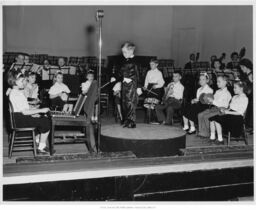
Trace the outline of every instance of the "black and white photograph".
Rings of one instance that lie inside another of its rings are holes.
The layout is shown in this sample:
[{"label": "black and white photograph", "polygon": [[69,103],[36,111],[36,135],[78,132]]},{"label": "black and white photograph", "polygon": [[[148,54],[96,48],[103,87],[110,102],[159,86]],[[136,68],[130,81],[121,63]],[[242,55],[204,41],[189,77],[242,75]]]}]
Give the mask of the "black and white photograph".
[{"label": "black and white photograph", "polygon": [[254,42],[255,6],[252,1],[215,4],[207,4],[202,1],[183,4],[169,2],[137,4],[129,1],[108,3],[64,2],[29,2],[24,1],[4,2],[1,7],[2,49],[1,63],[2,125],[1,157],[2,163],[1,188],[2,204],[35,203],[49,203],[78,202],[85,205],[96,203],[103,209],[111,208],[111,204],[119,204],[116,209],[129,209],[125,204],[131,204],[134,210],[138,202],[145,209],[157,209],[157,204],[188,203],[192,202],[233,204],[238,203],[254,204],[254,151],[253,70],[255,59]]}]

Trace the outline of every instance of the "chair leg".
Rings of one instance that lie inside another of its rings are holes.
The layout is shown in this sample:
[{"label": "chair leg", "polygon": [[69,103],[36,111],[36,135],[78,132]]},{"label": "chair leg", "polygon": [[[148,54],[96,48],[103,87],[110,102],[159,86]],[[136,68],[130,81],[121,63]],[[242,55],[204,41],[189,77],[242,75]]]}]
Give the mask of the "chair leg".
[{"label": "chair leg", "polygon": [[247,136],[245,124],[243,126],[244,138],[245,144],[248,145],[248,141]]},{"label": "chair leg", "polygon": [[35,131],[33,129],[32,133],[33,143],[33,150],[34,156],[37,156],[37,152],[36,143]]},{"label": "chair leg", "polygon": [[227,145],[228,147],[230,144],[230,142],[231,134],[232,133],[228,132]]},{"label": "chair leg", "polygon": [[11,141],[9,147],[9,158],[13,157],[12,156],[13,147],[16,134],[16,131],[12,131],[11,137]]}]

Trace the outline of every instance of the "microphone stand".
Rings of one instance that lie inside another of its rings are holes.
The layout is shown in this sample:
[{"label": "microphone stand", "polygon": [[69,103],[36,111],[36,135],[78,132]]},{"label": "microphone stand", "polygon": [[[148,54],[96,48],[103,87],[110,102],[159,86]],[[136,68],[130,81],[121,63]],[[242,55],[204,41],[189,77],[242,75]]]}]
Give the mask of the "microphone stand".
[{"label": "microphone stand", "polygon": [[104,16],[104,11],[102,10],[97,10],[96,16],[96,20],[99,24],[99,34],[98,47],[99,53],[98,70],[98,79],[97,77],[98,83],[98,114],[97,112],[98,118],[98,123],[97,140],[97,152],[99,155],[100,151],[100,145],[101,127],[101,120],[100,116],[101,110],[101,96],[100,98],[101,90],[101,79],[102,61],[102,20]]}]

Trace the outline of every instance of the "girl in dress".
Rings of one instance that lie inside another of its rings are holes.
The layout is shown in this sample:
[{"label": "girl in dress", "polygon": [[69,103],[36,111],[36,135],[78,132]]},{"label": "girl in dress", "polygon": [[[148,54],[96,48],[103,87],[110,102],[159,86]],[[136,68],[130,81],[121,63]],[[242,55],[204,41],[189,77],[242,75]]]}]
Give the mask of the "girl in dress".
[{"label": "girl in dress", "polygon": [[239,81],[234,83],[234,90],[235,96],[233,96],[228,109],[223,108],[219,111],[223,114],[221,115],[214,116],[210,118],[209,117],[210,125],[210,130],[211,134],[210,136],[210,140],[215,140],[216,138],[216,134],[215,134],[217,131],[217,137],[216,144],[224,144],[223,138],[222,135],[222,130],[226,130],[230,131],[232,136],[238,136],[240,135],[242,131],[243,119],[248,103],[248,99],[244,92],[246,85],[244,82]]},{"label": "girl in dress", "polygon": [[[210,106],[206,104],[202,104],[199,100],[201,94],[211,94],[213,93],[213,89],[209,87],[208,83],[209,81],[209,77],[207,73],[201,73],[199,79],[199,83],[201,87],[197,90],[196,98],[192,99],[191,104],[191,105],[187,107],[184,111],[183,117],[183,121],[184,125],[183,130],[188,131],[188,134],[194,134],[196,131],[195,126],[195,122],[197,122],[199,113],[205,110]],[[190,130],[189,127],[189,123],[190,125]]]},{"label": "girl in dress", "polygon": [[37,128],[37,137],[39,137],[38,134],[40,134],[40,137],[38,149],[38,153],[42,153],[45,154],[49,152],[48,147],[47,149],[46,144],[49,133],[51,127],[51,123],[49,119],[47,117],[39,115],[42,113],[44,114],[48,112],[50,108],[44,108],[38,109],[34,108],[30,108],[26,97],[25,96],[23,91],[24,87],[24,75],[16,71],[12,71],[8,76],[8,83],[12,88],[9,95],[9,99],[13,108],[14,114],[13,112],[16,125],[18,128],[35,127]]}]

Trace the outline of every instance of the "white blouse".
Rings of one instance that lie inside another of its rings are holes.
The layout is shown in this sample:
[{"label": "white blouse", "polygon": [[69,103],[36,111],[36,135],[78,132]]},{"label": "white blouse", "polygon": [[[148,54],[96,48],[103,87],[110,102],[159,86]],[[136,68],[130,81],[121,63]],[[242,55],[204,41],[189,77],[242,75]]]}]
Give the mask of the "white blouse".
[{"label": "white blouse", "polygon": [[246,95],[244,94],[240,94],[242,95],[237,95],[233,96],[232,100],[231,101],[229,109],[230,107],[230,109],[235,111],[242,115],[244,115],[245,112],[247,108],[248,104],[248,99]]},{"label": "white blouse", "polygon": [[210,85],[206,85],[203,87],[198,88],[196,96],[197,99],[199,100],[200,95],[203,93],[208,94],[212,94],[213,93],[213,89],[208,86]]},{"label": "white blouse", "polygon": [[56,95],[63,92],[69,93],[71,92],[67,85],[66,85],[63,83],[60,84],[60,83],[55,82],[55,83],[50,89],[48,93],[51,95]]},{"label": "white blouse", "polygon": [[29,109],[29,105],[27,99],[24,94],[23,91],[15,89],[13,89],[10,91],[9,98],[11,103],[13,107],[13,111],[16,112],[21,112],[25,110],[28,110]]},{"label": "white blouse", "polygon": [[156,88],[162,88],[165,83],[165,82],[163,78],[162,73],[160,70],[156,69],[152,70],[150,70],[148,71],[146,76],[145,81],[144,87],[147,88],[149,83],[156,83]]}]

